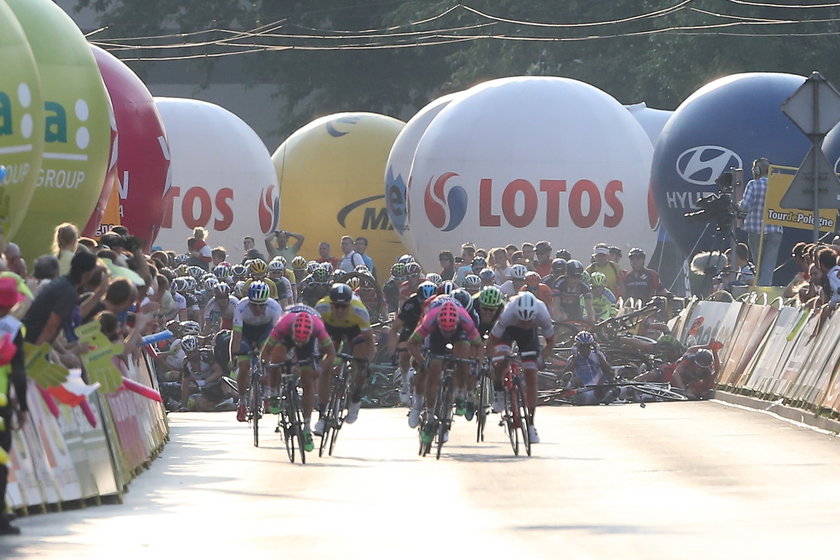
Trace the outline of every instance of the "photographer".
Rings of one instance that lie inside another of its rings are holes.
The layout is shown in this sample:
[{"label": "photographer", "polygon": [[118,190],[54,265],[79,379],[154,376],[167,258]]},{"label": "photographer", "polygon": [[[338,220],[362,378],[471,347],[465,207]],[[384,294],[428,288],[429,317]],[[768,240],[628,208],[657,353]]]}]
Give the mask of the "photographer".
[{"label": "photographer", "polygon": [[[743,225],[741,229],[748,233],[748,245],[753,256],[759,259],[760,268],[757,284],[761,286],[771,286],[776,265],[779,248],[781,244],[783,228],[776,225],[764,225],[763,215],[768,182],[769,162],[767,158],[759,158],[752,163],[752,171],[754,179],[747,184],[743,198],[739,205],[740,210],[747,212]],[[764,235],[762,240],[762,225]]]}]

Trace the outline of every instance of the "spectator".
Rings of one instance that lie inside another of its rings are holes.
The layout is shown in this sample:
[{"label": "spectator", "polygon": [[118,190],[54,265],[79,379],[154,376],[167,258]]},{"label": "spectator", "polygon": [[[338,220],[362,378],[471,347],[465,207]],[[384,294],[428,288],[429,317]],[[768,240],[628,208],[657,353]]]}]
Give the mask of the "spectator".
[{"label": "spectator", "polygon": [[747,213],[741,229],[748,233],[748,246],[753,256],[758,259],[760,268],[757,284],[761,286],[772,286],[774,270],[776,266],[779,248],[782,240],[783,228],[776,225],[764,224],[763,217],[767,187],[769,167],[769,162],[767,158],[759,158],[754,161],[752,167],[753,179],[746,186],[743,198],[739,204],[739,208]]},{"label": "spectator", "polygon": [[35,260],[33,271],[33,277],[34,280],[33,293],[36,297],[42,288],[51,281],[59,276],[59,260],[55,257],[51,255],[42,255]]},{"label": "spectator", "polygon": [[243,245],[245,254],[241,262],[243,265],[246,261],[254,259],[259,259],[266,260],[264,256],[255,248],[255,239],[251,236],[245,236],[243,239]]},{"label": "spectator", "polygon": [[[264,241],[267,252],[272,258],[279,256],[284,257],[287,263],[291,263],[292,259],[298,254],[304,241],[304,234],[289,232],[285,230],[275,230],[267,235]],[[295,243],[289,248],[287,240],[291,237],[295,239]]]},{"label": "spectator", "polygon": [[490,250],[490,266],[494,271],[496,278],[496,282],[499,286],[503,284],[508,280],[510,273],[510,268],[508,264],[507,252],[505,248],[498,247]]},{"label": "spectator", "polygon": [[441,268],[440,274],[443,281],[451,280],[455,277],[456,271],[455,267],[454,256],[451,251],[445,250],[439,253],[439,261]]},{"label": "spectator", "polygon": [[519,251],[519,248],[514,244],[508,244],[505,248],[507,256],[509,262],[512,263],[513,259],[513,254],[518,251]]},{"label": "spectator", "polygon": [[20,250],[18,245],[14,243],[8,243],[5,253],[6,269],[24,278],[28,276],[27,266],[21,255]]},{"label": "spectator", "polygon": [[76,253],[79,241],[79,233],[77,228],[74,224],[68,223],[63,223],[55,228],[53,247],[52,245],[53,253],[59,261],[60,274],[64,275],[69,273],[71,261]]},{"label": "spectator", "polygon": [[130,255],[126,252],[125,243],[125,239],[120,235],[113,232],[110,232],[101,237],[100,242],[100,247],[106,247],[115,253],[114,264],[124,267],[128,267],[127,259]]},{"label": "spectator", "polygon": [[529,270],[534,270],[534,263],[536,256],[535,249],[535,245],[529,242],[522,243],[522,251],[524,259],[524,263]]},{"label": "spectator", "polygon": [[78,240],[78,246],[90,252],[94,252],[99,245],[97,241],[91,238],[87,237],[80,237]]},{"label": "spectator", "polygon": [[790,282],[785,288],[783,297],[790,298],[798,294],[800,289],[809,282],[809,271],[811,263],[806,252],[807,244],[803,242],[798,242],[793,246],[791,256],[798,271]]},{"label": "spectator", "polygon": [[533,264],[534,270],[544,278],[551,274],[552,262],[551,254],[552,250],[552,247],[548,241],[539,241],[535,247],[535,260]]},{"label": "spectator", "polygon": [[226,249],[222,246],[219,246],[212,249],[211,254],[211,261],[212,259],[211,267],[218,266],[222,262],[226,261],[227,257]]},{"label": "spectator", "polygon": [[368,246],[368,238],[361,236],[355,239],[354,246],[355,251],[362,256],[366,266],[370,271],[372,276],[376,279],[376,269],[372,258],[366,253]]},{"label": "spectator", "polygon": [[511,266],[515,264],[520,264],[525,265],[525,261],[523,252],[519,250],[512,252],[509,258]]},{"label": "spectator", "polygon": [[192,266],[196,266],[208,272],[212,257],[212,250],[206,242],[207,232],[205,228],[199,226],[194,228],[191,248],[188,240],[188,245],[190,257],[188,264]]},{"label": "spectator", "polygon": [[349,236],[346,235],[341,237],[341,248],[343,255],[336,268],[343,270],[345,272],[352,272],[357,266],[365,264],[364,260],[354,249],[354,240]]},{"label": "spectator", "polygon": [[476,255],[476,248],[474,244],[468,242],[461,245],[461,260],[462,258],[461,266],[456,271],[455,278],[455,282],[461,285],[465,276],[468,274],[472,273],[472,263]]},{"label": "spectator", "polygon": [[334,257],[330,255],[331,249],[330,243],[326,242],[321,242],[318,249],[319,255],[318,259],[315,260],[319,263],[330,263],[334,269],[337,268],[338,260]]}]

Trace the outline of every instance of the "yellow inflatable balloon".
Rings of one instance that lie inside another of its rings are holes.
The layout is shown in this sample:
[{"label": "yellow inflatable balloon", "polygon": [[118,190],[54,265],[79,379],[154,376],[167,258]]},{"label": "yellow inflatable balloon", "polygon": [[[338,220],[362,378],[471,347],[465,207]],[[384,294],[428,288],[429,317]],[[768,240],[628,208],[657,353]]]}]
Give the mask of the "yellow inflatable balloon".
[{"label": "yellow inflatable balloon", "polygon": [[317,259],[319,242],[330,242],[332,256],[341,258],[340,239],[343,235],[368,237],[368,255],[373,259],[379,282],[387,280],[390,267],[406,250],[389,221],[381,183],[390,150],[404,123],[396,119],[378,114],[360,112],[334,114],[315,120],[298,130],[279,146],[272,157],[277,173],[281,199],[280,229],[305,234],[306,240],[301,252],[307,259]]}]

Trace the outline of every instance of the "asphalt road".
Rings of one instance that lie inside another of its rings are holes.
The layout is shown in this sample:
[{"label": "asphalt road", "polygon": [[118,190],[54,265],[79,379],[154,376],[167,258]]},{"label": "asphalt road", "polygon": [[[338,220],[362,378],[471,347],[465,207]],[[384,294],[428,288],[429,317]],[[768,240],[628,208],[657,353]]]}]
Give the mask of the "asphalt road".
[{"label": "asphalt road", "polygon": [[344,428],[334,457],[320,459],[312,453],[306,465],[290,465],[279,438],[264,438],[264,447],[253,448],[248,426],[234,422],[233,413],[170,415],[172,439],[159,459],[131,485],[124,503],[19,519],[23,536],[0,538],[0,558],[309,558],[340,554],[345,558],[523,558],[696,559],[798,558],[807,553],[834,557],[840,520],[840,442],[837,437],[790,424],[767,414],[707,402],[587,407],[539,408],[537,422],[543,443],[534,446],[533,457],[514,457],[501,428],[489,424],[486,443],[475,444],[473,423],[458,422],[440,460],[418,457],[416,432],[407,428],[404,409],[363,410],[358,423]]}]

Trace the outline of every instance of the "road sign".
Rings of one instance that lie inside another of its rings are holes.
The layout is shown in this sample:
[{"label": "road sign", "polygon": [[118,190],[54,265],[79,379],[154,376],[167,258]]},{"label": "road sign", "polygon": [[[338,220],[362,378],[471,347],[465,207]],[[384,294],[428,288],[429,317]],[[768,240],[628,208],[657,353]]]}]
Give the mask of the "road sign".
[{"label": "road sign", "polygon": [[825,136],[840,120],[840,93],[818,72],[812,72],[811,76],[782,104],[782,111],[807,135]]},{"label": "road sign", "polygon": [[807,154],[781,202],[782,208],[814,208],[814,189],[817,189],[817,208],[840,208],[840,180],[834,172],[833,166],[829,162],[819,146],[815,145]]}]

